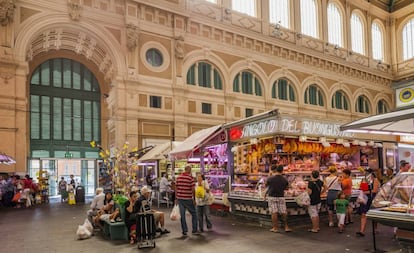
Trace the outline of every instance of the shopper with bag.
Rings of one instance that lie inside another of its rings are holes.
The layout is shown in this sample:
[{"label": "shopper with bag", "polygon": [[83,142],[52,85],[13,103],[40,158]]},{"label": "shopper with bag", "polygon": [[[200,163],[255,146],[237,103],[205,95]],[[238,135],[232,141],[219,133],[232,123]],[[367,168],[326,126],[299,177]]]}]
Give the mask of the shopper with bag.
[{"label": "shopper with bag", "polygon": [[315,170],[313,171],[312,172],[312,176],[309,182],[308,183],[308,192],[310,196],[310,201],[311,199],[310,205],[308,208],[308,212],[311,219],[312,224],[312,228],[308,229],[308,232],[318,233],[320,229],[319,224],[319,213],[321,205],[321,193],[325,192],[326,191],[324,182],[319,179],[319,175],[320,175],[319,171]]},{"label": "shopper with bag", "polygon": [[212,224],[210,220],[210,206],[208,205],[208,201],[209,197],[212,193],[210,191],[209,185],[203,174],[199,173],[197,176],[197,182],[195,187],[197,212],[198,222],[199,231],[204,233],[204,219],[206,222],[207,230],[211,232],[212,226]]},{"label": "shopper with bag", "polygon": [[287,218],[286,204],[284,196],[284,191],[289,187],[289,183],[286,178],[282,175],[283,171],[283,165],[273,165],[271,169],[274,174],[268,178],[266,182],[267,190],[265,196],[265,200],[267,200],[270,213],[271,213],[272,222],[272,226],[273,225],[269,232],[279,233],[278,224],[278,213],[282,216],[284,223],[284,228],[285,232],[289,232],[293,231],[289,228]]},{"label": "shopper with bag", "polygon": [[187,209],[192,217],[192,235],[198,235],[201,233],[197,230],[198,226],[197,221],[197,216],[195,206],[195,183],[191,173],[192,168],[189,164],[185,166],[185,171],[177,177],[176,184],[176,204],[178,204],[180,209],[181,223],[182,235],[187,237],[188,230],[185,213]]}]

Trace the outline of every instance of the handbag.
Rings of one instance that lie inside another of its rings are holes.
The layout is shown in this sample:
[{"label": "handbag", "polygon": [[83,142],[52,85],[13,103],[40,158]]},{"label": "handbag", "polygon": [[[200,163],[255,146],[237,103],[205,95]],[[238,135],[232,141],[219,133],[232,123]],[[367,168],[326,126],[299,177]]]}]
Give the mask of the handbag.
[{"label": "handbag", "polygon": [[212,205],[214,203],[215,199],[215,198],[214,194],[210,193],[208,195],[207,202],[206,200],[207,205]]},{"label": "handbag", "polygon": [[177,221],[181,219],[180,213],[179,206],[178,204],[175,204],[172,210],[170,215],[170,219],[173,221]]},{"label": "handbag", "polygon": [[300,206],[303,207],[309,206],[310,204],[310,198],[309,194],[306,190],[302,192],[295,198],[296,203]]},{"label": "handbag", "polygon": [[12,202],[16,202],[16,203],[20,201],[21,195],[21,193],[20,192],[16,192],[12,199]]}]

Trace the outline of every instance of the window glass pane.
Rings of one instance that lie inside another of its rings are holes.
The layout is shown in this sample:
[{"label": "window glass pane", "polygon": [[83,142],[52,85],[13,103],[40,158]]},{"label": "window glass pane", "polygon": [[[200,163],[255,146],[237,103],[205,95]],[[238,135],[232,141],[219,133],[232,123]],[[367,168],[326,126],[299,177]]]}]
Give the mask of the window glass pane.
[{"label": "window glass pane", "polygon": [[34,85],[39,85],[40,83],[40,70],[38,67],[33,73],[31,80],[31,84]]},{"label": "window glass pane", "polygon": [[154,67],[158,67],[162,65],[163,61],[163,59],[162,55],[160,51],[154,48],[150,48],[146,53],[146,59],[149,64]]},{"label": "window glass pane", "polygon": [[84,124],[83,128],[84,128],[83,132],[85,141],[92,140],[92,105],[91,101],[84,101]]},{"label": "window glass pane", "polygon": [[242,72],[242,93],[247,94],[253,94],[253,86],[252,88],[253,80],[253,75],[249,72]]},{"label": "window glass pane", "polygon": [[309,89],[309,98],[310,104],[315,105],[317,104],[317,88],[314,86],[310,86]]},{"label": "window glass pane", "polygon": [[100,141],[100,120],[99,122],[100,116],[100,103],[95,101],[94,101],[92,105],[93,105],[93,140]]},{"label": "window glass pane", "polygon": [[150,107],[153,108],[161,108],[162,106],[161,101],[162,103],[162,98],[159,96],[150,96]]},{"label": "window glass pane", "polygon": [[75,99],[72,101],[73,105],[73,140],[78,141],[82,140],[81,139],[82,128],[81,123],[81,101],[76,99]]},{"label": "window glass pane", "polygon": [[290,0],[269,0],[269,22],[275,24],[279,24],[285,28],[289,28],[289,12],[290,14],[289,5]]},{"label": "window glass pane", "polygon": [[72,79],[71,68],[71,60],[67,59],[63,59],[63,87],[66,88],[71,88]]},{"label": "window glass pane", "polygon": [[254,0],[232,0],[232,9],[239,12],[246,14],[250,16],[256,16],[256,1]]},{"label": "window glass pane", "polygon": [[260,81],[256,78],[254,78],[255,82],[255,95],[260,96],[262,96],[262,93]]},{"label": "window glass pane", "polygon": [[323,98],[322,93],[319,89],[318,91],[318,105],[320,106],[324,106],[324,102]]},{"label": "window glass pane", "polygon": [[52,66],[53,68],[53,86],[56,87],[62,87],[62,60],[60,59],[54,59],[52,60],[53,64]]},{"label": "window glass pane", "polygon": [[201,62],[199,63],[198,64],[198,82],[199,86],[206,87],[211,87],[211,65],[207,63]]},{"label": "window glass pane", "polygon": [[73,77],[73,83],[72,85],[73,89],[78,89],[79,91],[81,84],[81,71],[80,64],[77,62],[73,62],[73,73],[72,71]]},{"label": "window glass pane", "polygon": [[30,127],[31,133],[31,139],[40,139],[40,97],[36,95],[31,95],[31,99],[30,104],[31,102],[31,109],[30,107],[31,113],[30,117],[31,123],[30,121],[31,129]]},{"label": "window glass pane", "polygon": [[407,23],[404,27],[402,32],[403,42],[403,59],[406,60],[407,60],[414,57],[414,19],[409,20]]},{"label": "window glass pane", "polygon": [[223,86],[222,88],[222,82],[221,77],[219,73],[215,68],[214,70],[214,88],[220,90],[222,90]]},{"label": "window glass pane", "polygon": [[92,85],[93,89],[92,91],[96,92],[100,92],[99,84],[96,78],[94,77],[96,76],[92,76]]},{"label": "window glass pane", "polygon": [[297,101],[296,100],[295,96],[295,92],[292,86],[293,85],[289,85],[289,100],[293,102]]},{"label": "window glass pane", "polygon": [[233,92],[240,92],[240,86],[239,84],[240,74],[237,74],[233,82]]},{"label": "window glass pane", "polygon": [[357,53],[364,54],[364,36],[363,25],[361,19],[358,14],[353,13],[351,17],[351,38],[352,50]]},{"label": "window glass pane", "polygon": [[283,100],[287,100],[287,80],[283,79],[279,79],[278,84],[278,98]]},{"label": "window glass pane", "polygon": [[341,13],[339,9],[335,3],[329,3],[328,6],[327,10],[328,20],[328,39],[329,43],[343,47],[343,43],[342,32],[343,34],[342,25],[342,18]]},{"label": "window glass pane", "polygon": [[300,5],[301,25],[302,33],[315,38],[318,38],[318,26],[317,11],[316,4],[315,0],[300,0]]},{"label": "window glass pane", "polygon": [[50,98],[46,96],[42,96],[41,99],[41,139],[47,140],[50,139]]},{"label": "window glass pane", "polygon": [[45,86],[49,86],[50,84],[50,69],[49,62],[46,62],[41,64],[41,85]]},{"label": "window glass pane", "polygon": [[211,108],[211,104],[207,103],[202,103],[202,113],[205,114],[212,114]]},{"label": "window glass pane", "polygon": [[279,81],[275,81],[272,86],[272,92],[271,90],[272,98],[277,98],[277,87],[278,89],[277,82]]},{"label": "window glass pane", "polygon": [[187,73],[187,84],[195,85],[195,64],[191,66]]},{"label": "window glass pane", "polygon": [[60,98],[53,98],[53,139],[57,140],[61,140],[62,138],[62,99]]},{"label": "window glass pane", "polygon": [[372,26],[372,42],[373,58],[377,60],[383,60],[383,38],[382,31],[380,27],[377,23],[373,23]]},{"label": "window glass pane", "polygon": [[83,71],[84,76],[83,83],[83,89],[86,91],[91,91],[92,83],[92,75],[90,71],[88,69],[84,68]]},{"label": "window glass pane", "polygon": [[253,109],[247,108],[245,110],[245,117],[248,117],[253,116]]},{"label": "window glass pane", "polygon": [[65,98],[63,102],[63,127],[64,125],[63,132],[64,140],[72,140],[72,108],[71,99],[69,99]]}]

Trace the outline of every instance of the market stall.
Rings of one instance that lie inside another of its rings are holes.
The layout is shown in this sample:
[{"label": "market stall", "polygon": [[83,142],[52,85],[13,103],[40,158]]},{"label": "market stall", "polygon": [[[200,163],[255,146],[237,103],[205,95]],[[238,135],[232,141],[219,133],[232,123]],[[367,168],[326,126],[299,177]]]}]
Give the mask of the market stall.
[{"label": "market stall", "polygon": [[187,138],[179,145],[170,152],[169,156],[173,164],[173,170],[176,176],[183,171],[185,166],[188,164],[192,166],[192,172],[194,177],[199,172],[203,173],[209,182],[211,192],[215,195],[215,204],[224,204],[223,199],[223,194],[229,192],[229,175],[227,169],[227,164],[228,160],[227,155],[227,134],[222,127],[222,125],[218,125],[195,132]]},{"label": "market stall", "polygon": [[[353,201],[359,193],[360,174],[363,168],[368,166],[378,168],[378,163],[381,159],[379,151],[382,143],[357,139],[353,133],[347,133],[340,131],[340,125],[333,122],[315,120],[279,114],[277,109],[254,116],[222,126],[228,131],[230,152],[229,156],[229,169],[231,176],[231,190],[228,198],[231,203],[231,211],[245,216],[258,217],[263,216],[268,218],[270,214],[267,207],[267,202],[264,201],[265,189],[265,183],[272,165],[275,164],[284,166],[284,173],[290,184],[290,189],[285,192],[285,196],[289,215],[295,215],[306,214],[306,209],[298,206],[295,201],[295,197],[306,188],[312,170],[320,170],[322,177],[328,175],[327,171],[330,166],[335,166],[340,172],[345,168],[352,170],[354,188]],[[321,211],[327,211],[324,195]],[[351,205],[357,205],[354,200]]]}]

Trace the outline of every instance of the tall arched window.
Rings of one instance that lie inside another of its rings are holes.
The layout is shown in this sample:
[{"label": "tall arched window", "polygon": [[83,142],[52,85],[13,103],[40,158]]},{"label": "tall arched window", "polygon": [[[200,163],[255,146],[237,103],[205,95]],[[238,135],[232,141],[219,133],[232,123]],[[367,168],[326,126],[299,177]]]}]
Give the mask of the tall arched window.
[{"label": "tall arched window", "polygon": [[364,45],[364,33],[363,24],[359,15],[355,13],[353,13],[351,17],[351,39],[352,51],[357,52],[355,53],[365,54]]},{"label": "tall arched window", "polygon": [[240,72],[242,73],[237,74],[233,82],[233,91],[236,92],[240,92],[240,91],[244,94],[250,94],[258,96],[262,96],[262,93],[261,84],[258,78],[252,73],[247,71]]},{"label": "tall arched window", "polygon": [[369,114],[370,112],[370,106],[369,101],[365,96],[361,95],[362,96],[359,96],[356,102],[355,110],[356,112]]},{"label": "tall arched window", "polygon": [[290,5],[289,7],[290,0],[269,0],[269,22],[275,24],[279,24],[284,27],[286,28],[290,28],[289,21]]},{"label": "tall arched window", "polygon": [[305,91],[304,98],[305,104],[318,105],[323,107],[324,106],[324,102],[323,93],[321,89],[315,84],[313,84],[308,87],[307,87]]},{"label": "tall arched window", "polygon": [[318,33],[318,16],[317,3],[313,0],[300,0],[300,4],[301,26],[301,32],[306,35],[316,38],[318,38],[319,34]]},{"label": "tall arched window", "polygon": [[101,138],[100,117],[101,113],[100,108],[100,99],[101,95],[98,82],[92,73],[83,65],[78,62],[68,59],[57,58],[46,61],[36,68],[31,78],[30,87],[30,141],[32,157],[62,157],[67,150],[67,146],[71,146],[71,151],[78,157],[90,157],[90,153],[96,152],[96,158],[99,157],[96,151],[90,147],[89,142],[92,140],[99,142]]},{"label": "tall arched window", "polygon": [[413,58],[414,56],[414,18],[410,20],[409,20],[405,26],[403,28],[402,33],[403,53],[403,60],[407,60]]},{"label": "tall arched window", "polygon": [[345,110],[345,111],[349,110],[348,101],[348,100],[345,94],[342,90],[338,90],[340,91],[336,91],[332,98],[331,104],[332,108],[333,108],[341,110]]},{"label": "tall arched window", "polygon": [[343,47],[343,22],[342,15],[339,8],[338,8],[337,4],[330,2],[328,5],[327,9],[328,25],[328,41],[330,44],[337,45],[341,47]]},{"label": "tall arched window", "polygon": [[295,102],[295,92],[292,83],[288,80],[284,78],[281,78],[273,83],[272,90],[272,98],[278,99],[281,100],[287,100],[293,102]]},{"label": "tall arched window", "polygon": [[232,0],[232,9],[239,12],[246,14],[250,16],[256,17],[256,1],[254,0]]},{"label": "tall arched window", "polygon": [[377,106],[377,114],[381,114],[389,112],[389,108],[387,102],[384,100],[382,99],[378,101]]},{"label": "tall arched window", "polygon": [[372,49],[373,59],[378,60],[384,60],[384,44],[383,31],[380,26],[377,22],[374,22],[372,25]]},{"label": "tall arched window", "polygon": [[209,63],[200,61],[196,63],[191,66],[187,73],[187,84],[192,85],[197,85],[201,87],[212,88],[210,87],[214,86],[214,89],[222,90],[222,81],[221,77],[219,73],[215,67]]}]

